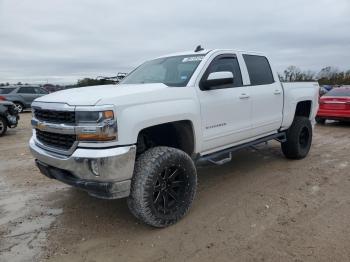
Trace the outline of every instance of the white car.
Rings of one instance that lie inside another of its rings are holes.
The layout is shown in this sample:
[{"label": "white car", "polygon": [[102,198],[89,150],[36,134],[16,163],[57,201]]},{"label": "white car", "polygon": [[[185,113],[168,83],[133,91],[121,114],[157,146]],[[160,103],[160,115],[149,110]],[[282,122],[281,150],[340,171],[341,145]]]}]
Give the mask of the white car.
[{"label": "white car", "polygon": [[38,98],[33,102],[33,135],[30,141],[30,147],[42,174],[82,189],[96,197],[110,199],[127,197],[130,210],[141,221],[155,227],[165,227],[175,223],[184,216],[190,207],[195,195],[197,183],[196,166],[209,162],[220,165],[230,161],[232,151],[273,139],[281,142],[283,154],[289,159],[302,159],[308,154],[312,139],[312,127],[318,107],[318,93],[319,87],[317,83],[298,83],[282,84],[267,57],[259,53],[230,50],[205,50],[198,48],[194,51],[167,55],[146,62],[127,75],[119,85],[86,87],[61,91]]}]

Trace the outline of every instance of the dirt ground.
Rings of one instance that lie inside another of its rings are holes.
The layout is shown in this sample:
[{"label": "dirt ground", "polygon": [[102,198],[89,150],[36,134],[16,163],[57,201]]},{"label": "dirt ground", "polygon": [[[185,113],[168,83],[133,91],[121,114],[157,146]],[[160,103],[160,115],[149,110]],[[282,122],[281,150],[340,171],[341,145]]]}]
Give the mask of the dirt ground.
[{"label": "dirt ground", "polygon": [[125,200],[101,200],[90,197],[85,193],[45,177],[38,172],[27,146],[31,134],[30,123],[31,113],[23,113],[21,118],[19,127],[9,131],[5,137],[0,138],[0,261],[163,261],[350,261],[350,124],[330,123],[323,126],[316,126],[312,150],[306,159],[298,161],[287,160],[282,156],[278,142],[272,142],[254,149],[243,150],[235,154],[232,162],[223,166],[203,168],[198,171],[199,189],[193,206],[188,215],[177,224],[165,229],[156,229],[140,224],[128,211]]}]

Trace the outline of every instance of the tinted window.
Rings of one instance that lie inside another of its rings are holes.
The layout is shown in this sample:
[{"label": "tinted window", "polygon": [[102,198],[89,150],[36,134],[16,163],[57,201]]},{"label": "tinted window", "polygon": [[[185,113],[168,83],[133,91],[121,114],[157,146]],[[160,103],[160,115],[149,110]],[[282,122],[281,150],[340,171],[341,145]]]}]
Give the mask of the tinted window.
[{"label": "tinted window", "polygon": [[239,87],[243,85],[241,73],[240,69],[239,64],[236,57],[234,56],[221,55],[214,59],[203,76],[202,80],[203,80],[207,79],[210,73],[227,71],[232,72],[232,73],[234,77],[234,83],[229,85],[219,86],[216,88],[222,88]]},{"label": "tinted window", "polygon": [[350,95],[350,87],[349,89],[345,88],[347,89],[341,88],[335,88],[333,89],[324,95],[323,97],[331,96],[344,97],[349,97]]},{"label": "tinted window", "polygon": [[270,65],[266,57],[262,56],[250,55],[243,55],[248,71],[248,72],[250,79],[251,85],[261,85],[270,84],[274,83],[274,80]]},{"label": "tinted window", "polygon": [[39,87],[35,87],[35,89],[34,87],[35,93],[40,94],[48,94],[48,92],[42,88]]},{"label": "tinted window", "polygon": [[18,91],[18,93],[33,94],[37,93],[35,92],[35,88],[34,87],[26,86],[25,87],[21,87]]},{"label": "tinted window", "polygon": [[8,94],[14,90],[16,88],[0,88],[0,94]]}]

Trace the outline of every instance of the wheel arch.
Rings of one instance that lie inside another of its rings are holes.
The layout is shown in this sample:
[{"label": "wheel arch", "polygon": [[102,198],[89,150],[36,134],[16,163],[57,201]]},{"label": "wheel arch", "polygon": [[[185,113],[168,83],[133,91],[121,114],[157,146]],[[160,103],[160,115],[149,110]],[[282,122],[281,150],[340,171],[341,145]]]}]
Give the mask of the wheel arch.
[{"label": "wheel arch", "polygon": [[149,126],[139,130],[137,137],[137,152],[138,154],[142,153],[148,149],[152,147],[159,146],[164,146],[173,147],[181,150],[187,153],[188,155],[192,156],[196,153],[195,129],[192,121],[188,120],[179,120],[177,121],[167,122]]},{"label": "wheel arch", "polygon": [[302,100],[304,101],[299,101],[296,105],[294,116],[294,119],[297,116],[302,116],[306,117],[310,119],[311,115],[312,107],[312,100]]},{"label": "wheel arch", "polygon": [[25,103],[21,102],[23,101],[17,100],[12,100],[14,101],[10,101],[15,104],[16,104],[16,103],[21,105],[24,110],[26,107]]},{"label": "wheel arch", "polygon": [[301,99],[289,104],[285,104],[284,107],[283,115],[282,130],[288,129],[294,121],[295,117],[299,116],[303,116],[308,118],[311,122],[315,116],[317,110],[315,110],[315,102],[310,98],[301,98]]}]

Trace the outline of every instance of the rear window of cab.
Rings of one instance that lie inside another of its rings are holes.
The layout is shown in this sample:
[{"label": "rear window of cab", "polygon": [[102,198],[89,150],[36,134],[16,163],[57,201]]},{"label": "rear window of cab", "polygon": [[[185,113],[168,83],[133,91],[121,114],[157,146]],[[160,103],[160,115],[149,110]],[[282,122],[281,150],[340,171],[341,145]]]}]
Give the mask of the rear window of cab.
[{"label": "rear window of cab", "polygon": [[350,97],[350,88],[335,88],[333,89],[324,95],[324,97]]}]

